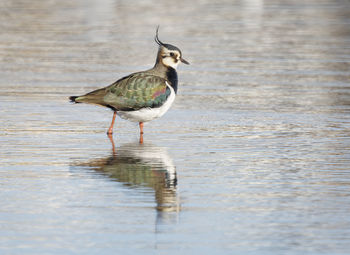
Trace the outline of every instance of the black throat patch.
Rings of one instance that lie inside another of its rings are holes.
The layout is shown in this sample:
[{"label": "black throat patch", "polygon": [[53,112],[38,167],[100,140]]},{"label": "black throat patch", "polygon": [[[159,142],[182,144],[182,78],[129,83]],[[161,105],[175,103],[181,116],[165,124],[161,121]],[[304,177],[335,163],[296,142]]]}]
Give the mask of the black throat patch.
[{"label": "black throat patch", "polygon": [[175,69],[171,67],[168,67],[167,74],[166,72],[167,78],[167,79],[170,83],[171,87],[174,89],[175,93],[176,94],[177,94],[178,82],[178,78],[177,73]]}]

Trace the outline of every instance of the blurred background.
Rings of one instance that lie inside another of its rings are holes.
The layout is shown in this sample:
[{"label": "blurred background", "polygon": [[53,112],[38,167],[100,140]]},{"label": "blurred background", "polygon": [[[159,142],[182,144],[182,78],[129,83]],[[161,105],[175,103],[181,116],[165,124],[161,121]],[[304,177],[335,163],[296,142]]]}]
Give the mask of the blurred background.
[{"label": "blurred background", "polygon": [[[204,1],[42,0],[7,0],[0,3],[0,254],[178,254],[347,254],[350,248],[350,166],[350,2],[346,0],[254,0]],[[156,58],[157,46],[154,39],[156,25],[160,25],[159,37],[162,41],[178,46],[191,65],[178,67],[179,89],[176,102],[165,116],[145,125],[144,145],[138,145],[138,125],[117,118],[114,140],[110,141],[105,133],[112,117],[111,110],[89,105],[73,105],[67,101],[70,95],[79,95],[110,84],[124,75],[152,67]]]}]

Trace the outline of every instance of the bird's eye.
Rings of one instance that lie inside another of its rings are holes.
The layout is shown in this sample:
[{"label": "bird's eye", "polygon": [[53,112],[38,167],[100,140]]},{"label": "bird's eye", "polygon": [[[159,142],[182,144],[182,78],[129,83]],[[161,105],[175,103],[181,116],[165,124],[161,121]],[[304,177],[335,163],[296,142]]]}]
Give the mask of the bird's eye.
[{"label": "bird's eye", "polygon": [[172,53],[171,51],[170,56],[173,57],[174,55],[173,51]]}]

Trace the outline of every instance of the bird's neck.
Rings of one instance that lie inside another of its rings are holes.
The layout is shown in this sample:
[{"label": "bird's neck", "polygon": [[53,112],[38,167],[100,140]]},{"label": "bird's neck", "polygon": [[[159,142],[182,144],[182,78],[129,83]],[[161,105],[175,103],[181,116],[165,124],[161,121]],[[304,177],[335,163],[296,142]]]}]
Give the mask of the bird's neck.
[{"label": "bird's neck", "polygon": [[157,60],[153,68],[152,69],[154,70],[160,75],[164,78],[166,78],[166,74],[168,69],[168,67],[164,65],[161,61],[162,60],[157,59]]},{"label": "bird's neck", "polygon": [[155,65],[150,71],[151,72],[158,76],[159,76],[169,81],[171,87],[174,89],[175,93],[177,93],[178,83],[178,78],[177,74],[176,69],[173,68],[168,66],[163,65],[163,64],[161,61],[161,59],[157,58]]}]

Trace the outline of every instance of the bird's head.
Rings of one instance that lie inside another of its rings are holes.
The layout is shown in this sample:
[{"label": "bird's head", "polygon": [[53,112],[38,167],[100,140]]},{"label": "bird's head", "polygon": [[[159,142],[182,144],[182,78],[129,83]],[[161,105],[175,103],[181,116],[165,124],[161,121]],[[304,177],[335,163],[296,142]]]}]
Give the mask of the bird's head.
[{"label": "bird's head", "polygon": [[159,26],[158,25],[156,32],[155,40],[159,47],[158,53],[158,57],[157,61],[163,64],[164,66],[169,67],[176,69],[179,63],[181,62],[185,64],[189,65],[189,62],[182,58],[182,54],[180,49],[170,44],[166,44],[160,41],[158,35]]}]

